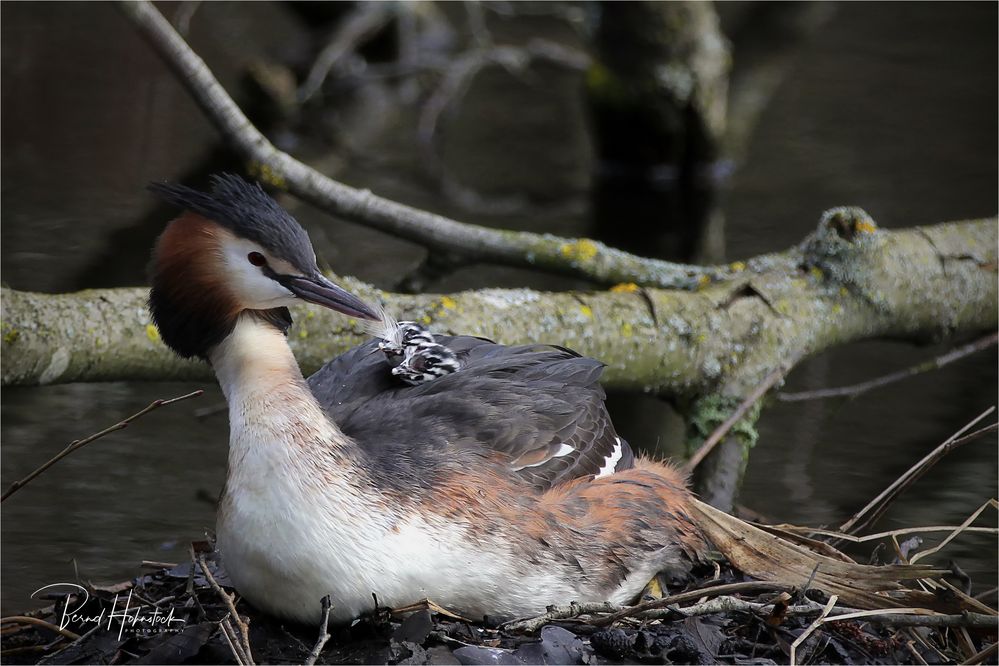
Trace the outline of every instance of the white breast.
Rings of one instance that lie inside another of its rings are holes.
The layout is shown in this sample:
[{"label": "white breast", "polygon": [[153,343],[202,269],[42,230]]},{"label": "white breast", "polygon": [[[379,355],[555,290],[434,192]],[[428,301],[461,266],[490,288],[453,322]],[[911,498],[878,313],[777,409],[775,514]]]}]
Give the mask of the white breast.
[{"label": "white breast", "polygon": [[[320,489],[307,470],[295,468],[294,461],[276,452],[281,444],[259,442],[247,448],[246,441],[233,447],[247,452],[230,476],[217,531],[223,563],[237,590],[256,606],[273,614],[308,623],[319,621],[321,597],[329,593],[333,601],[332,620],[348,620],[374,608],[373,593],[382,606],[405,606],[427,597],[471,618],[489,614],[521,615],[543,611],[546,601],[538,598],[537,590],[547,590],[555,598],[576,599],[580,593],[541,566],[531,570],[496,536],[476,543],[461,524],[449,524],[430,515],[398,516],[373,488],[358,488],[343,478],[325,478]],[[254,436],[244,429],[242,437]]]}]

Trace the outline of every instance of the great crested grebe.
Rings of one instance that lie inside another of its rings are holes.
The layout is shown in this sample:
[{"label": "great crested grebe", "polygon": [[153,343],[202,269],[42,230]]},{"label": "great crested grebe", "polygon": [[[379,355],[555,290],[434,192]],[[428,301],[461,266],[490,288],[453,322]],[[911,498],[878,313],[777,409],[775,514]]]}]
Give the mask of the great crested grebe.
[{"label": "great crested grebe", "polygon": [[274,615],[305,622],[319,621],[322,596],[332,595],[332,620],[348,620],[372,608],[372,592],[382,605],[403,606],[426,597],[465,616],[519,616],[543,611],[547,604],[572,600],[627,602],[660,570],[685,570],[706,544],[688,512],[692,498],[677,472],[665,464],[635,457],[609,420],[598,381],[603,365],[566,349],[543,345],[509,347],[468,336],[417,336],[416,344],[442,344],[459,364],[408,384],[390,372],[393,366],[374,339],[332,360],[306,382],[284,337],[291,320],[286,307],[302,299],[362,319],[377,320],[377,311],[321,275],[307,233],[258,186],[231,175],[215,176],[210,194],[177,185],[152,185],[151,190],[186,211],[168,225],[155,246],[150,307],[164,342],[182,357],[201,356],[211,364],[228,402],[231,433],[227,477],[218,512],[217,545],[234,587],[255,606]]}]

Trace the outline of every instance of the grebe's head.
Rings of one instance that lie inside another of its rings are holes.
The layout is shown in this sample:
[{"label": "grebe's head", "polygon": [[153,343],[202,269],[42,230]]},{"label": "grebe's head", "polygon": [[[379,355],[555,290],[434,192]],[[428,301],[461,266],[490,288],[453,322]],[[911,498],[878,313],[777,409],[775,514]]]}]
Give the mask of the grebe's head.
[{"label": "grebe's head", "polygon": [[233,329],[241,312],[250,311],[284,331],[292,323],[286,307],[300,300],[322,305],[352,317],[372,320],[380,317],[369,305],[324,277],[318,268],[315,252],[303,227],[258,186],[231,174],[213,176],[210,194],[179,185],[151,184],[150,190],[186,211],[166,227],[154,249],[150,310],[164,342],[182,357],[206,356],[209,349],[222,341]]}]

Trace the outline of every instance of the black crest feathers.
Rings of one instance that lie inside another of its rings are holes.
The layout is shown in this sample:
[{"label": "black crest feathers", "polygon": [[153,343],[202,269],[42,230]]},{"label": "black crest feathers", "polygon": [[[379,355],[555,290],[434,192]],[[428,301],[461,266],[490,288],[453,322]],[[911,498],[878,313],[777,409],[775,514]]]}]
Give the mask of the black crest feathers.
[{"label": "black crest feathers", "polygon": [[211,192],[202,192],[183,185],[163,183],[152,183],[147,186],[149,190],[170,203],[214,221],[241,237],[254,241],[278,257],[287,261],[307,275],[315,271],[315,255],[309,237],[301,225],[256,183],[251,183],[234,174],[219,174],[211,176]]}]

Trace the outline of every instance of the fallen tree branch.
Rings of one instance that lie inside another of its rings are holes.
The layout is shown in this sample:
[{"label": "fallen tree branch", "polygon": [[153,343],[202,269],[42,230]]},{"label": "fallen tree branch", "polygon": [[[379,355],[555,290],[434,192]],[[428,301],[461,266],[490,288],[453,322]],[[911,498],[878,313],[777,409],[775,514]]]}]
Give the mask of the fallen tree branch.
[{"label": "fallen tree branch", "polygon": [[329,178],[277,148],[249,121],[204,63],[151,3],[144,0],[126,0],[117,6],[161,55],[230,146],[251,164],[251,169],[272,185],[282,188],[321,209],[338,216],[426,246],[486,262],[531,268],[577,277],[601,284],[630,283],[667,288],[694,289],[703,283],[730,275],[729,267],[701,267],[639,257],[588,239],[566,239],[547,234],[499,230],[463,223],[384,199],[366,190],[357,190]]},{"label": "fallen tree branch", "polygon": [[202,389],[187,394],[167,400],[159,399],[154,401],[138,412],[107,428],[80,440],[75,440],[53,457],[20,480],[13,482],[0,498],[0,502],[4,501],[41,474],[61,460],[84,446],[113,432],[126,428],[133,422],[148,413],[162,407],[202,395]]},{"label": "fallen tree branch", "polygon": [[[597,292],[560,293],[491,289],[445,295],[405,295],[385,293],[346,277],[339,282],[368,301],[379,303],[399,318],[421,321],[440,332],[482,335],[507,344],[547,342],[563,345],[609,364],[604,376],[606,386],[688,398],[723,389],[739,403],[770,373],[788,359],[805,357],[848,342],[878,338],[919,341],[995,328],[998,315],[996,273],[997,221],[984,220],[889,232],[876,229],[868,217],[857,221],[866,231],[849,241],[837,235],[827,241],[836,245],[841,268],[786,271],[785,265],[808,265],[813,241],[784,252],[768,270],[691,292],[628,288]],[[61,296],[1,289],[2,385],[33,385],[81,381],[210,379],[207,364],[179,359],[163,345],[146,309],[147,289],[92,290]],[[290,341],[304,372],[310,373],[333,356],[367,339],[360,325],[330,311],[316,308],[297,308]],[[819,237],[843,222],[830,213],[820,225]],[[840,269],[868,291],[855,292],[836,276]]]}]

